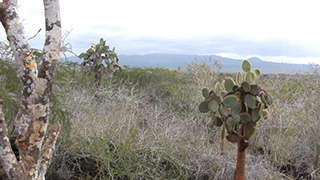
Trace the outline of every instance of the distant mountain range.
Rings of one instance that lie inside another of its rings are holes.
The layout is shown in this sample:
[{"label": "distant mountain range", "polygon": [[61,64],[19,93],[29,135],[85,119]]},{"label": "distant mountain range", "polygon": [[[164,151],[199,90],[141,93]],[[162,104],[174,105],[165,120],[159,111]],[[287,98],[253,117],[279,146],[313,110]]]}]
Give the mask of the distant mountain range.
[{"label": "distant mountain range", "polygon": [[[213,55],[194,55],[172,54],[157,54],[135,55],[127,55],[119,54],[119,62],[120,66],[127,65],[131,67],[160,67],[171,68],[186,67],[186,63],[190,63],[196,59],[199,61],[203,60],[207,60],[210,58],[213,60],[218,60],[221,64],[222,67],[220,72],[224,72],[228,73],[232,72],[236,72],[240,70],[240,65],[243,59],[234,59]],[[294,64],[280,63],[276,63],[265,61],[255,57],[247,59],[252,63],[253,68],[258,68],[264,73],[296,73],[298,72],[303,73],[309,70],[309,65],[303,64]],[[74,56],[69,58],[70,61],[74,61],[81,62],[77,57]]]}]

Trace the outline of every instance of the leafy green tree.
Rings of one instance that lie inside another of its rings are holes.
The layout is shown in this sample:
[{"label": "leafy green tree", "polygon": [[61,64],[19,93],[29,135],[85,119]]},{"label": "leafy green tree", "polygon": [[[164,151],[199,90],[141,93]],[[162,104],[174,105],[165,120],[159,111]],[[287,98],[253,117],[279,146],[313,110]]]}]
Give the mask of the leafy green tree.
[{"label": "leafy green tree", "polygon": [[102,75],[108,73],[112,73],[118,70],[121,70],[121,68],[118,64],[119,59],[114,47],[111,51],[109,47],[106,43],[106,41],[101,38],[99,43],[95,45],[93,43],[92,45],[85,53],[81,53],[78,58],[84,59],[84,60],[81,65],[89,67],[90,71],[94,74],[95,78],[95,85],[98,89],[100,87]]}]

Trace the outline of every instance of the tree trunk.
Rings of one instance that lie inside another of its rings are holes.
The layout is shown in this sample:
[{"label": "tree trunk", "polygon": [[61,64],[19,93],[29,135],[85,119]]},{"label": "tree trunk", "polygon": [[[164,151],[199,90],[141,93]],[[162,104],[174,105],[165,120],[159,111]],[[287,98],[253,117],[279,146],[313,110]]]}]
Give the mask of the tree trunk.
[{"label": "tree trunk", "polygon": [[0,18],[3,25],[5,29],[7,34],[7,38],[11,46],[16,61],[17,69],[17,75],[20,80],[22,85],[22,89],[21,104],[19,110],[15,120],[15,129],[17,134],[21,134],[26,131],[30,122],[34,93],[34,88],[37,78],[37,65],[32,55],[31,48],[25,35],[24,26],[20,21],[19,16],[17,10],[18,6],[17,4],[17,0],[12,1],[4,0],[1,4],[0,14]]},{"label": "tree trunk", "polygon": [[8,137],[7,128],[2,111],[3,100],[0,100],[0,159],[3,167],[6,172],[9,179],[44,179],[45,174],[49,165],[55,146],[56,141],[61,128],[59,122],[48,129],[50,107],[51,103],[52,89],[56,67],[60,50],[61,36],[61,32],[60,9],[58,0],[43,0],[44,4],[46,24],[46,36],[43,51],[42,62],[38,72],[35,60],[32,56],[31,49],[24,32],[24,28],[19,19],[17,11],[17,0],[5,0],[0,3],[0,19],[6,31],[8,39],[13,50],[18,67],[17,74],[20,79],[22,86],[22,94],[21,107],[16,119],[15,125],[18,135],[16,142],[20,155],[19,161],[13,153]]},{"label": "tree trunk", "polygon": [[[235,176],[234,180],[245,180],[245,172],[246,156],[245,151],[249,144],[243,140],[241,140],[241,141],[237,143],[237,162]],[[239,131],[242,135],[243,133],[243,127],[242,125]]]}]

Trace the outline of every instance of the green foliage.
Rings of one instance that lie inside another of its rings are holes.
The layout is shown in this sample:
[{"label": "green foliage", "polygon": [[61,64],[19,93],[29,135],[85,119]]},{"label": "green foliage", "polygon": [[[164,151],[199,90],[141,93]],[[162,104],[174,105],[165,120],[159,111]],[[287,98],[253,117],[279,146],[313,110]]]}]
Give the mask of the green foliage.
[{"label": "green foliage", "polygon": [[128,88],[136,87],[138,92],[147,92],[149,95],[149,100],[153,103],[160,101],[165,104],[168,111],[182,112],[181,113],[193,111],[195,106],[189,103],[189,99],[187,98],[189,95],[188,91],[185,90],[186,84],[190,84],[191,80],[186,76],[182,74],[177,70],[173,70],[165,68],[134,67],[124,66],[123,70],[115,73],[112,78],[117,82],[128,83],[132,86]]},{"label": "green foliage", "polygon": [[12,130],[14,122],[13,122],[16,115],[18,111],[21,88],[21,85],[19,79],[16,74],[16,70],[15,65],[12,61],[5,61],[1,59],[0,60],[0,80],[1,84],[0,89],[0,99],[3,99],[5,102],[3,107],[3,111],[5,116],[5,118],[10,129]]},{"label": "green foliage", "polygon": [[0,59],[4,61],[13,61],[14,59],[11,47],[8,43],[9,42],[0,42]]},{"label": "green foliage", "polygon": [[[272,98],[266,91],[255,84],[255,80],[260,74],[260,70],[256,69],[251,73],[251,63],[245,59],[242,63],[242,69],[245,73],[243,78],[242,72],[238,72],[236,76],[236,81],[230,78],[225,78],[222,83],[222,87],[217,83],[214,90],[210,91],[206,88],[202,88],[202,95],[204,96],[204,100],[199,105],[200,112],[209,114],[214,121],[219,118],[225,126],[221,127],[226,129],[228,133],[226,139],[232,143],[236,143],[244,139],[248,139],[255,133],[257,122],[262,118],[267,118],[267,113],[266,109],[272,104]],[[216,92],[221,92],[219,97]],[[218,124],[216,121],[212,124]],[[243,131],[238,131],[240,129]]]},{"label": "green foliage", "polygon": [[95,83],[97,87],[100,87],[101,78],[103,74],[108,73],[113,73],[118,70],[122,70],[118,63],[119,59],[114,47],[111,51],[108,45],[106,45],[106,41],[101,38],[99,43],[95,45],[93,43],[92,45],[85,53],[81,53],[78,57],[81,59],[85,59],[84,60],[81,65],[85,67],[88,66],[90,70],[90,72],[94,73],[95,77]]}]

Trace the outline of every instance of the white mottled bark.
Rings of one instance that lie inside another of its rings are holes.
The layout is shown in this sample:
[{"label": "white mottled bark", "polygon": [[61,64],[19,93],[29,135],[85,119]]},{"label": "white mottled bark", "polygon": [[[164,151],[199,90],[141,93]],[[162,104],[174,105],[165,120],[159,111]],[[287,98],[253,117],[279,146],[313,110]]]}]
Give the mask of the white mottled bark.
[{"label": "white mottled bark", "polygon": [[15,120],[15,126],[18,133],[20,134],[25,132],[30,122],[30,116],[31,114],[35,83],[37,78],[37,65],[32,55],[31,48],[25,35],[24,27],[19,18],[17,1],[4,0],[1,5],[1,21],[5,29],[7,34],[7,38],[11,45],[16,61],[17,67],[17,74],[20,79],[22,86],[22,93],[21,104],[18,115]]},{"label": "white mottled bark", "polygon": [[[22,85],[22,95],[23,93],[21,108],[17,116],[15,125],[19,134],[17,138],[16,143],[20,153],[20,160],[18,161],[14,155],[11,148],[10,143],[7,137],[7,129],[1,109],[0,114],[0,159],[7,174],[10,179],[22,179],[23,176],[26,179],[44,179],[44,177],[50,162],[60,130],[60,124],[58,123],[49,128],[48,133],[47,131],[53,82],[59,54],[60,50],[61,36],[61,31],[60,8],[58,0],[44,0],[45,15],[46,21],[46,38],[43,51],[42,61],[38,73],[36,62],[32,56],[28,42],[25,35],[23,26],[20,21],[17,11],[17,1],[4,0],[3,2],[0,2],[0,19],[6,31],[8,39],[13,49],[18,67],[17,73],[20,78]],[[3,101],[0,100],[1,108]]]}]

